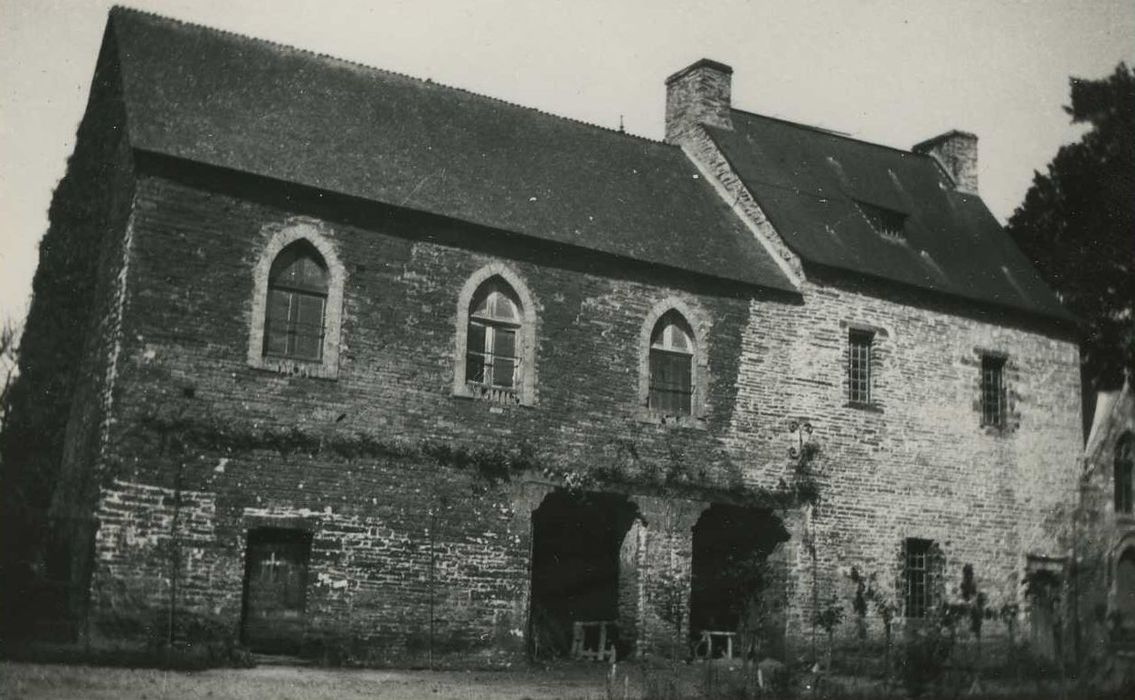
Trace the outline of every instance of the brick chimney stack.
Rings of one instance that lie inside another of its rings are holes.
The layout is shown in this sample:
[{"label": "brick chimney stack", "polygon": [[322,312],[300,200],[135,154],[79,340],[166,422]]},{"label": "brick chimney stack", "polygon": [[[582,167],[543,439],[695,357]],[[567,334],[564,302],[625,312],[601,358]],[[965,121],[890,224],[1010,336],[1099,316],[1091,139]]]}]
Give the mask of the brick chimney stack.
[{"label": "brick chimney stack", "polygon": [[978,195],[978,137],[971,133],[954,130],[912,146],[912,152],[933,157],[953,179],[957,191],[974,195]]},{"label": "brick chimney stack", "polygon": [[733,70],[730,66],[704,58],[667,77],[665,141],[676,145],[682,142],[690,130],[700,124],[728,129],[732,129],[730,112],[731,102],[731,78]]}]

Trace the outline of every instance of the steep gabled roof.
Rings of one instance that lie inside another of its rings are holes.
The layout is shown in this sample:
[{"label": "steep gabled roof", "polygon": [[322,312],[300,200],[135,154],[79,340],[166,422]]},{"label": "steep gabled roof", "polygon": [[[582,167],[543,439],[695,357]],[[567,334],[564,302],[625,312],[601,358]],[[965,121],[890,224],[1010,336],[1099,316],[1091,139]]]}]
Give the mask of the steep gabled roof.
[{"label": "steep gabled roof", "polygon": [[109,18],[123,78],[129,138],[135,148],[451,218],[501,230],[752,285],[792,291],[794,287],[763,248],[676,147],[544,113],[472,93],[283,46],[117,7]]},{"label": "steep gabled roof", "polygon": [[[1072,319],[978,196],[955,192],[949,177],[931,157],[857,140],[844,135],[732,109],[733,130],[706,126],[712,138],[790,248],[805,261],[933,291],[1063,320]],[[869,219],[872,211],[897,215],[904,224],[902,237],[882,235]]]}]

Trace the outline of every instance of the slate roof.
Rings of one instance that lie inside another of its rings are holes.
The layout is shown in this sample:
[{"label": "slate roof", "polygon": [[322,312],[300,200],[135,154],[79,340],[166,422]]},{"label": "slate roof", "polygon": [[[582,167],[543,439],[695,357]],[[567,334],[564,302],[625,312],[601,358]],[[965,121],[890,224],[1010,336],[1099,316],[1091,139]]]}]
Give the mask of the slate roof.
[{"label": "slate roof", "polygon": [[[978,196],[957,192],[935,160],[927,156],[862,141],[828,131],[732,109],[733,130],[706,126],[710,135],[790,248],[808,262],[1062,320],[1072,319]],[[905,215],[905,240],[888,238],[874,228],[857,202]]]},{"label": "slate roof", "polygon": [[433,83],[267,42],[123,8],[113,9],[108,26],[118,48],[130,142],[135,148],[457,219],[492,228],[753,285],[792,291],[794,285],[678,148]]}]

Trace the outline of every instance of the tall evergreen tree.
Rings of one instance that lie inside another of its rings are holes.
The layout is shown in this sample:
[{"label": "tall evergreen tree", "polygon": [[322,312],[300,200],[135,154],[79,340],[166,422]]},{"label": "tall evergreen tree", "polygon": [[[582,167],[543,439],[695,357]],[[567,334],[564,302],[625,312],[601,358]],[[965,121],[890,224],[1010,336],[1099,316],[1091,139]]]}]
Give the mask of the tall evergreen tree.
[{"label": "tall evergreen tree", "polygon": [[1082,353],[1085,381],[1094,389],[1116,389],[1123,383],[1124,371],[1135,373],[1135,145],[1135,72],[1121,62],[1112,75],[1099,80],[1071,79],[1071,105],[1065,108],[1074,123],[1091,125],[1080,141],[1061,147],[1045,174],[1035,173],[1033,184],[1007,224],[1010,234],[1071,311],[1086,324]]}]

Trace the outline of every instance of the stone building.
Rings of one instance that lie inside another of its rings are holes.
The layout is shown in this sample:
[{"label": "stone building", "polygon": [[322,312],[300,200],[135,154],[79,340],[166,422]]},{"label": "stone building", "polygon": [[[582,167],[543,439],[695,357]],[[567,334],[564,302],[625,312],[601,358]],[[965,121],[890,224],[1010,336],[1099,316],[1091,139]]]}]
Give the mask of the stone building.
[{"label": "stone building", "polygon": [[728,66],[703,59],[666,79],[666,142],[655,142],[425,81],[135,11],[112,10],[76,148],[54,200],[24,342],[23,382],[5,465],[36,463],[51,483],[36,496],[52,524],[37,571],[60,586],[69,632],[95,646],[239,638],[254,650],[309,654],[347,653],[372,663],[494,663],[568,651],[578,622],[601,622],[621,654],[645,654],[714,630],[760,639],[763,654],[790,655],[807,648],[818,610],[834,601],[849,609],[847,573],[854,568],[893,600],[901,621],[923,617],[951,596],[967,565],[992,602],[1017,602],[1029,562],[1065,557],[1054,519],[1075,496],[1081,437],[1076,327],[977,196],[977,137],[954,131],[904,151],[734,108]]},{"label": "stone building", "polygon": [[1068,619],[1077,621],[1081,628],[1073,630],[1083,647],[1082,655],[1110,664],[1117,673],[1130,673],[1135,667],[1135,395],[1128,380],[1121,389],[1098,393],[1093,420],[1084,452],[1079,501],[1069,539],[1078,575],[1071,578],[1065,594],[1071,604]]}]

